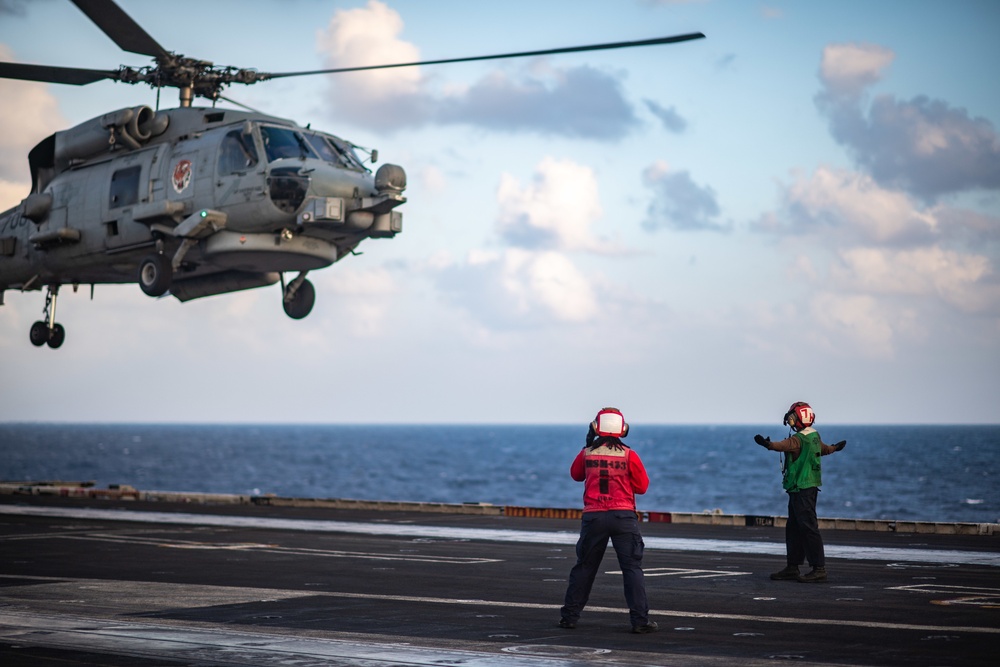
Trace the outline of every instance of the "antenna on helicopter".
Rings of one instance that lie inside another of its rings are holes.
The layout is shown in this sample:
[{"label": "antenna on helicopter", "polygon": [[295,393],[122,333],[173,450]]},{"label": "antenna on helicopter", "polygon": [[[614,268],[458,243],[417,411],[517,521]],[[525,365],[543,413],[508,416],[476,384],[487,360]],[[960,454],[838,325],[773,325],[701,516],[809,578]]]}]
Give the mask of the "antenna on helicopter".
[{"label": "antenna on helicopter", "polygon": [[217,98],[221,100],[242,108],[251,112],[263,114],[266,113],[259,110],[222,95],[219,95]]}]

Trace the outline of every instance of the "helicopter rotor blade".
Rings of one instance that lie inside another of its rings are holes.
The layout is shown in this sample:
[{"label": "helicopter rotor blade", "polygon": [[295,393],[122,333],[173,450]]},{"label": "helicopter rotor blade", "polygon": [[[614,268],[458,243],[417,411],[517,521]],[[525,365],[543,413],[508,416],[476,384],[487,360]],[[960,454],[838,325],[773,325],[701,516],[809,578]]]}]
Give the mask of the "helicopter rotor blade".
[{"label": "helicopter rotor blade", "polygon": [[166,57],[170,54],[112,0],[71,0],[75,5],[94,23],[123,50],[156,58]]},{"label": "helicopter rotor blade", "polygon": [[339,68],[296,72],[274,73],[260,73],[261,80],[297,76],[337,73],[430,65],[535,56],[591,51],[638,47],[681,42],[704,38],[704,33],[698,32],[679,35],[641,40],[568,47],[502,54],[456,58],[432,60],[416,62]]},{"label": "helicopter rotor blade", "polygon": [[107,71],[16,63],[0,62],[0,78],[74,85],[84,85],[107,79],[117,79],[119,73],[115,71]]}]

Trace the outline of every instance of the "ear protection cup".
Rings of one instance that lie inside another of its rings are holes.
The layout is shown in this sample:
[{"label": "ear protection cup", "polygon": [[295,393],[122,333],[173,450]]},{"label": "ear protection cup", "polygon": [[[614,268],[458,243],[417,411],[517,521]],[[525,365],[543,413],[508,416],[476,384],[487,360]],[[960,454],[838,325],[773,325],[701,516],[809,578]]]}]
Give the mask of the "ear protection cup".
[{"label": "ear protection cup", "polygon": [[627,436],[629,431],[629,424],[624,422],[623,426],[623,430],[620,437],[623,438]]}]

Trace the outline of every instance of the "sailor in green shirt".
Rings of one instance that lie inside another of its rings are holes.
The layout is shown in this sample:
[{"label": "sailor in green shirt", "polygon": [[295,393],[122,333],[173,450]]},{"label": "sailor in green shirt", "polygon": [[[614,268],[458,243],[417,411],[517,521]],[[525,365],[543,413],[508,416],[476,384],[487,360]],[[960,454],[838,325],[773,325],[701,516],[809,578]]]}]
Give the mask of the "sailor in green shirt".
[{"label": "sailor in green shirt", "polygon": [[[783,423],[796,432],[785,440],[774,442],[759,434],[754,437],[756,443],[770,450],[784,452],[783,487],[788,495],[788,516],[785,529],[787,564],[784,569],[770,575],[773,580],[795,580],[805,583],[823,582],[827,579],[823,541],[819,531],[816,507],[819,488],[821,484],[821,457],[843,449],[846,445],[846,440],[833,445],[827,445],[823,443],[818,432],[811,427],[816,418],[812,408],[805,402],[795,402],[785,415]],[[807,559],[813,570],[803,576],[799,574],[799,565]]]}]

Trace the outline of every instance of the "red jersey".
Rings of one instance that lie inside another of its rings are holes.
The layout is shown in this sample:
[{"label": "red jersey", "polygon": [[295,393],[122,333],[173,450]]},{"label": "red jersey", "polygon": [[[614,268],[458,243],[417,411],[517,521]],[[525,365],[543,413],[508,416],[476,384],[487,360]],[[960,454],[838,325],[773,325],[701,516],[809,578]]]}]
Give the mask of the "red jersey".
[{"label": "red jersey", "polygon": [[570,473],[574,480],[585,482],[584,493],[584,512],[591,512],[617,510],[628,510],[635,511],[635,493],[642,494],[646,492],[649,482],[647,473],[638,455],[625,445],[611,445],[607,443],[595,448],[584,448],[572,463]]}]

